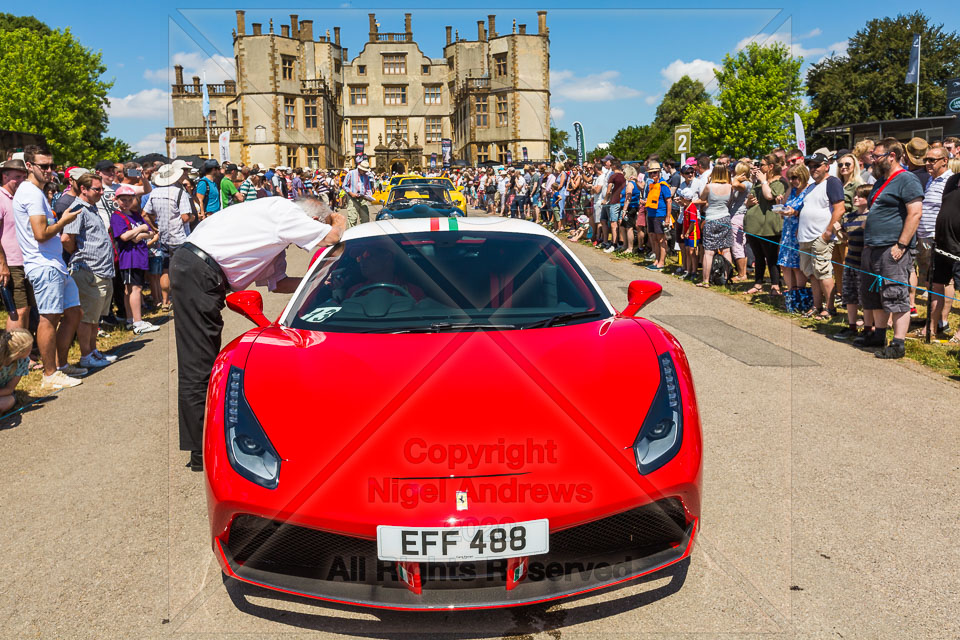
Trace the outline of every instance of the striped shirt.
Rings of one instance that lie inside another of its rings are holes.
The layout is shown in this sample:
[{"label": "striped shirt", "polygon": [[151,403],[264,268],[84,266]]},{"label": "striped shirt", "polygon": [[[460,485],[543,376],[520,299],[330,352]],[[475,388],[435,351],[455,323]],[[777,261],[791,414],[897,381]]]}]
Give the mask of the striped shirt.
[{"label": "striped shirt", "polygon": [[248,178],[240,185],[239,192],[243,197],[243,202],[249,202],[257,199],[257,188],[253,184],[250,178]]},{"label": "striped shirt", "polygon": [[150,193],[142,212],[154,219],[156,227],[160,234],[160,244],[170,249],[177,248],[187,240],[181,215],[192,213],[189,194],[178,184],[164,187],[155,187]]},{"label": "striped shirt", "polygon": [[860,268],[861,264],[861,258],[864,245],[864,225],[867,217],[867,213],[858,213],[855,209],[849,213],[845,214],[841,220],[841,224],[844,231],[847,235],[847,251],[844,264],[851,267]]},{"label": "striped shirt", "polygon": [[63,229],[63,234],[72,235],[76,245],[76,251],[70,255],[69,269],[72,272],[82,268],[102,278],[112,278],[114,274],[114,251],[110,235],[97,210],[97,205],[88,203],[80,198],[74,202],[81,202],[83,206],[78,216]]},{"label": "striped shirt", "polygon": [[936,222],[941,206],[943,192],[947,179],[953,175],[953,172],[948,169],[939,177],[935,178],[930,177],[925,186],[925,192],[922,204],[922,216],[917,231],[918,238],[932,238],[934,235]]}]

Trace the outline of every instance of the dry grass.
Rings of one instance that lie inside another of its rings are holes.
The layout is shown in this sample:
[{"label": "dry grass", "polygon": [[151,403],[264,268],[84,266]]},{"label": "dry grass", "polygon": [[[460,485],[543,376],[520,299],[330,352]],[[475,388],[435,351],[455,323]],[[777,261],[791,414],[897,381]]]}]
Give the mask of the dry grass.
[{"label": "dry grass", "polygon": [[[765,285],[765,293],[749,295],[745,292],[753,286],[752,277],[749,282],[732,284],[725,287],[711,287],[711,290],[736,299],[743,303],[776,315],[788,318],[795,324],[804,328],[821,334],[827,337],[838,332],[847,325],[845,310],[838,306],[840,313],[829,321],[814,320],[787,313],[784,308],[782,297],[769,294],[769,285]],[[946,377],[960,381],[960,345],[933,340],[928,345],[922,340],[908,338],[906,342],[906,357],[912,359]],[[955,302],[953,311],[949,318],[950,326],[948,336],[960,331],[960,303]],[[616,252],[608,255],[613,259],[627,261],[639,265],[645,265],[649,263],[631,254]],[[926,302],[918,297],[916,305],[921,318],[913,320],[911,330],[922,326],[926,316]],[[679,265],[675,255],[667,259],[667,268],[663,273],[672,273]],[[682,281],[678,277],[677,281],[694,287],[694,282]],[[583,246],[591,246],[588,241],[580,241]],[[888,340],[892,338],[892,331],[888,331]]]}]

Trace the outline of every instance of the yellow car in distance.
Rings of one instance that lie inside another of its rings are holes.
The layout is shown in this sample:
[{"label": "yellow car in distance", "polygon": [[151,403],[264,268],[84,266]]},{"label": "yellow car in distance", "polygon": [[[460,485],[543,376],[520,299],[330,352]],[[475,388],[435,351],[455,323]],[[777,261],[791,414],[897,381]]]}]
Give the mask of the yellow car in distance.
[{"label": "yellow car in distance", "polygon": [[462,192],[462,188],[457,188],[451,179],[446,177],[400,176],[399,184],[431,184],[443,186],[448,190],[452,200],[456,207],[462,211],[464,215],[467,215],[467,208],[466,199]]},{"label": "yellow car in distance", "polygon": [[402,174],[391,177],[389,181],[381,187],[381,189],[373,193],[373,197],[383,203],[387,202],[391,189],[399,183],[402,179],[409,178],[420,178],[419,174],[411,173],[406,174]]}]

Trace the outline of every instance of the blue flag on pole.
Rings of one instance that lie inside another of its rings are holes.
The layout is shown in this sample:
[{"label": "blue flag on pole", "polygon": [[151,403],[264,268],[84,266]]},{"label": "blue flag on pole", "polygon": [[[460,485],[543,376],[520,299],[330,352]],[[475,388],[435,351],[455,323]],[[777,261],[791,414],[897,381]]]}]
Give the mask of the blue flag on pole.
[{"label": "blue flag on pole", "polygon": [[905,79],[905,84],[918,83],[919,79],[919,65],[920,43],[921,38],[920,34],[915,34],[911,48],[907,72]]}]

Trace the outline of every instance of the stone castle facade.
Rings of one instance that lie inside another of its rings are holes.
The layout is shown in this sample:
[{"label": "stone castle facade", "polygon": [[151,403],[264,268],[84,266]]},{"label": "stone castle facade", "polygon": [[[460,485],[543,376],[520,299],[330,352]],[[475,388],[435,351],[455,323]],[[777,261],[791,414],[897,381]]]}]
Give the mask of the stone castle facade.
[{"label": "stone castle facade", "polygon": [[369,36],[360,53],[351,59],[340,43],[340,28],[315,37],[312,21],[290,15],[290,23],[275,34],[272,19],[265,33],[262,24],[253,23],[251,33],[246,32],[245,11],[236,11],[237,27],[233,37],[237,80],[207,85],[210,112],[203,115],[200,78],[185,84],[182,67],[176,67],[172,96],[174,126],[166,129],[167,146],[176,137],[178,155],[207,156],[206,114],[215,158],[218,154],[217,138],[223,131],[230,130],[230,158],[237,163],[334,169],[352,163],[357,140],[363,142],[364,151],[377,171],[404,171],[428,166],[432,153],[441,159],[441,139],[451,139],[454,163],[506,162],[508,155],[515,161],[549,159],[550,128],[549,43],[545,11],[537,11],[537,33],[528,33],[525,25],[514,22],[509,33],[498,33],[494,14],[477,22],[477,39],[465,40],[448,25],[442,58],[427,57],[413,39],[411,14],[405,14],[404,32],[380,32],[375,14],[369,14]]}]

